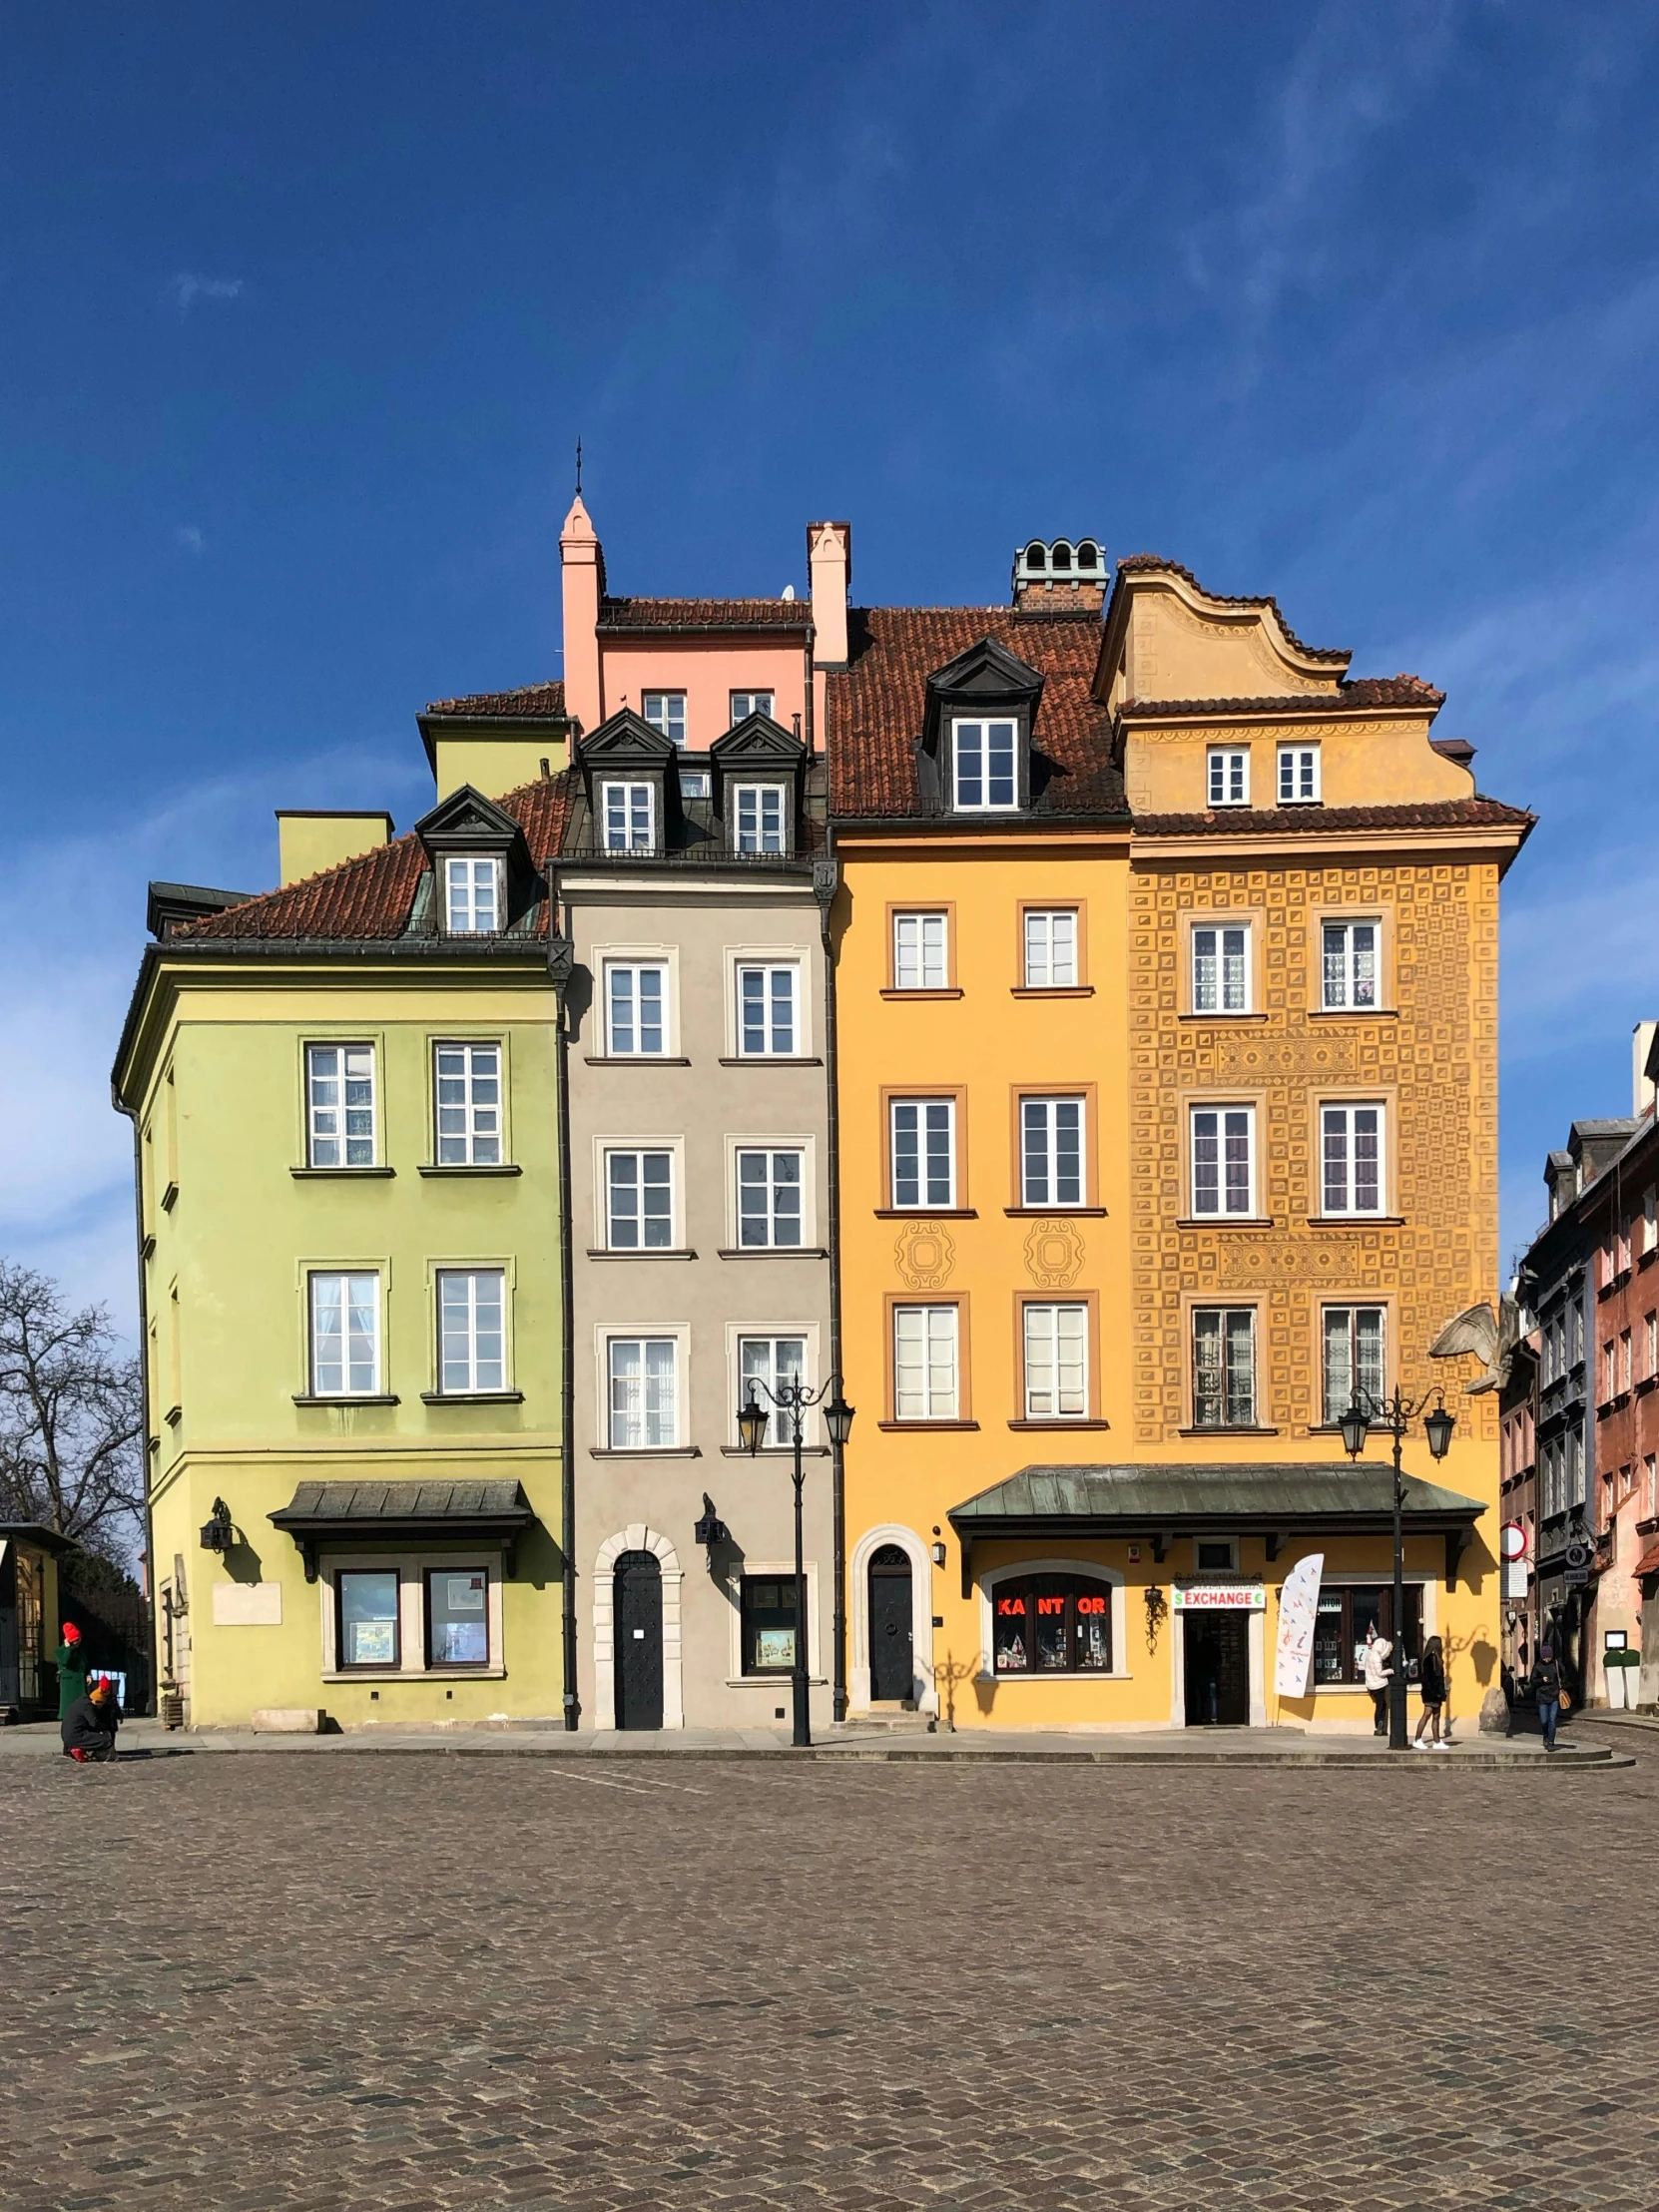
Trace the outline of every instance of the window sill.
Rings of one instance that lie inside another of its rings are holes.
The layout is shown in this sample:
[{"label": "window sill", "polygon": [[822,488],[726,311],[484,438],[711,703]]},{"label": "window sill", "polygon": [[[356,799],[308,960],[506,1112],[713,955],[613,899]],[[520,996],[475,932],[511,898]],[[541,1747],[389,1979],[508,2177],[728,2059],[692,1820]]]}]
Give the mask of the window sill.
[{"label": "window sill", "polygon": [[1127,1670],[1072,1670],[1026,1669],[1006,1672],[991,1673],[981,1672],[974,1677],[975,1684],[1002,1686],[1009,1683],[1022,1682],[1050,1683],[1055,1682],[1126,1682],[1135,1678]]},{"label": "window sill", "polygon": [[156,1238],[153,1232],[144,1237],[140,1246],[140,1254],[141,1260],[148,1262],[154,1255],[157,1248]]},{"label": "window sill", "polygon": [[627,1447],[589,1446],[590,1456],[640,1459],[686,1459],[701,1456],[701,1447],[695,1445]]},{"label": "window sill", "polygon": [[473,1164],[453,1165],[421,1164],[416,1172],[423,1178],[491,1178],[520,1176],[524,1171],[519,1164]]},{"label": "window sill", "polygon": [[[745,1446],[740,1445],[720,1446],[720,1455],[741,1458],[754,1458],[764,1461],[791,1461],[794,1453],[794,1445],[764,1446],[752,1455]],[[823,1445],[817,1446],[804,1444],[802,1448],[803,1457],[825,1457],[830,1455],[830,1447]]]},{"label": "window sill", "polygon": [[1638,1256],[1636,1263],[1637,1270],[1646,1269],[1659,1258],[1659,1246],[1654,1246],[1646,1250]]},{"label": "window sill", "polygon": [[1106,1418],[1054,1416],[1044,1417],[1010,1418],[1007,1423],[1009,1429],[1019,1431],[1044,1430],[1107,1430],[1111,1425]]},{"label": "window sill", "polygon": [[584,1256],[592,1261],[689,1261],[698,1258],[697,1251],[689,1248],[588,1248]]},{"label": "window sill", "polygon": [[392,1393],[335,1394],[293,1393],[292,1402],[297,1406],[305,1407],[376,1406],[394,1406],[401,1402],[399,1396]]},{"label": "window sill", "polygon": [[828,1247],[799,1247],[776,1246],[748,1248],[719,1248],[716,1256],[724,1260],[769,1260],[792,1259],[821,1260],[828,1258]]},{"label": "window sill", "polygon": [[1635,1392],[1639,1395],[1651,1390],[1659,1381],[1659,1376],[1648,1376],[1638,1381],[1634,1386]]},{"label": "window sill", "polygon": [[882,1419],[875,1424],[880,1430],[894,1432],[933,1431],[960,1431],[977,1430],[980,1424],[976,1420],[959,1418],[939,1419]]},{"label": "window sill", "polygon": [[371,1683],[394,1682],[419,1683],[439,1680],[452,1683],[459,1680],[498,1680],[507,1678],[503,1664],[484,1667],[454,1668],[433,1668],[424,1670],[368,1668],[323,1670],[321,1680],[330,1683]]},{"label": "window sill", "polygon": [[1012,986],[1009,995],[1022,999],[1071,999],[1084,998],[1094,995],[1094,987],[1086,985],[1069,986]]},{"label": "window sill", "polygon": [[166,1410],[163,1417],[166,1424],[172,1427],[177,1427],[182,1419],[182,1404],[175,1404]]},{"label": "window sill", "polygon": [[160,1203],[163,1212],[171,1212],[177,1201],[179,1194],[179,1184],[175,1181],[170,1181],[165,1188],[161,1196]]},{"label": "window sill", "polygon": [[1308,1009],[1307,1018],[1316,1019],[1354,1020],[1359,1019],[1399,1019],[1397,1006],[1355,1007],[1332,1007],[1320,1006]]},{"label": "window sill", "polygon": [[640,1054],[598,1055],[585,1056],[584,1064],[590,1067],[609,1067],[632,1068],[641,1066],[660,1067],[689,1067],[692,1063],[689,1057],[641,1053]]},{"label": "window sill", "polygon": [[395,1170],[389,1164],[364,1167],[336,1167],[292,1166],[289,1171],[291,1177],[298,1180],[311,1179],[333,1180],[340,1179],[386,1179],[394,1176]]},{"label": "window sill", "polygon": [[1189,1011],[1177,1016],[1179,1022],[1198,1024],[1223,1023],[1231,1025],[1255,1023],[1266,1024],[1270,1018],[1267,1013],[1247,1009],[1241,1010]]},{"label": "window sill", "polygon": [[821,1067],[825,1064],[820,1056],[809,1056],[754,1054],[735,1056],[722,1056],[717,1064],[726,1067],[746,1067],[763,1066],[786,1067]]},{"label": "window sill", "polygon": [[1277,1427],[1258,1424],[1211,1424],[1202,1426],[1184,1426],[1175,1432],[1182,1437],[1276,1436],[1281,1432]]},{"label": "window sill", "polygon": [[525,1395],[520,1389],[461,1392],[421,1391],[420,1402],[429,1405],[461,1404],[465,1405],[522,1403]]},{"label": "window sill", "polygon": [[[726,1678],[725,1686],[731,1688],[747,1688],[768,1691],[776,1696],[793,1681],[792,1670],[781,1670],[768,1673]],[[828,1678],[809,1674],[809,1688],[823,1688],[828,1686]]]},{"label": "window sill", "polygon": [[1048,1206],[1027,1205],[1005,1207],[1004,1212],[1008,1218],[1106,1218],[1108,1211],[1105,1207],[1055,1204]]},{"label": "window sill", "polygon": [[1361,1228],[1405,1226],[1404,1217],[1376,1214],[1327,1214],[1307,1217],[1308,1226],[1324,1228]]},{"label": "window sill", "polygon": [[873,1219],[889,1220],[978,1219],[977,1210],[959,1207],[886,1208],[873,1210]]},{"label": "window sill", "polygon": [[880,990],[878,996],[885,1000],[913,1001],[918,1000],[959,1000],[965,995],[961,987],[921,987],[911,988],[889,987]]},{"label": "window sill", "polygon": [[1271,1229],[1278,1225],[1273,1217],[1217,1214],[1217,1215],[1178,1217],[1174,1225],[1180,1229],[1244,1229],[1248,1230]]}]

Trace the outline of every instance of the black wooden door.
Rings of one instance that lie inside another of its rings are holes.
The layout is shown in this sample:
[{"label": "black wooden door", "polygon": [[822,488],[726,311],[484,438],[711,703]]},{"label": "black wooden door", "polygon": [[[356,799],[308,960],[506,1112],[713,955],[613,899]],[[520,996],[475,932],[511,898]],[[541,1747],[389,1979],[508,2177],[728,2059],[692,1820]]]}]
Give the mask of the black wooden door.
[{"label": "black wooden door", "polygon": [[648,1551],[628,1551],[619,1556],[614,1571],[615,1668],[615,1726],[620,1730],[654,1730],[663,1727],[663,1640],[661,1571],[656,1556]]},{"label": "black wooden door", "polygon": [[1186,1717],[1188,1725],[1246,1726],[1249,1718],[1248,1616],[1244,1610],[1227,1609],[1214,1612],[1185,1614],[1184,1658],[1186,1685]]},{"label": "black wooden door", "polygon": [[906,1554],[896,1545],[886,1545],[876,1552],[869,1567],[870,1694],[873,1701],[909,1700],[913,1691],[912,1571]]}]

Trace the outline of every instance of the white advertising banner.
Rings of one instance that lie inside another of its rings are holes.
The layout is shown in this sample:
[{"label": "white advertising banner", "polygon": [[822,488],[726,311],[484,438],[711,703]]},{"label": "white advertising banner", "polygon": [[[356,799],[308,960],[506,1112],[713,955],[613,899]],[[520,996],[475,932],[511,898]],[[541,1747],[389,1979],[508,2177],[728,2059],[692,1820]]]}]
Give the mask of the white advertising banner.
[{"label": "white advertising banner", "polygon": [[1286,1578],[1281,1597],[1276,1663],[1276,1692],[1281,1697],[1301,1698],[1307,1694],[1312,1659],[1324,1560],[1323,1554],[1313,1554],[1298,1561]]}]

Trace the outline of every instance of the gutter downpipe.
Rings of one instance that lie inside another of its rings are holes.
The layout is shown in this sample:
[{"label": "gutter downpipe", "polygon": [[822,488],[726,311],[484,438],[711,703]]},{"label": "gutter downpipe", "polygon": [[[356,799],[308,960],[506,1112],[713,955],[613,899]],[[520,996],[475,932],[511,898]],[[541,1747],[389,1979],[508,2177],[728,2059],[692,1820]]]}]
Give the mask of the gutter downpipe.
[{"label": "gutter downpipe", "polygon": [[556,1107],[559,1154],[561,1348],[561,1549],[563,1556],[561,1587],[563,1693],[562,1706],[565,1731],[575,1733],[579,1724],[575,1571],[576,1549],[576,1502],[574,1448],[575,1414],[573,1335],[574,1329],[574,1282],[571,1209],[570,1125],[567,992],[574,970],[574,944],[569,932],[569,908],[560,886],[560,934],[549,936],[547,965],[557,999]]},{"label": "gutter downpipe", "polygon": [[[841,1377],[842,1337],[840,1243],[840,1188],[836,971],[830,916],[839,881],[830,810],[828,751],[826,747],[826,856],[813,864],[814,889],[820,908],[825,971],[825,1050],[827,1093],[827,1163],[830,1296],[830,1369],[832,1376]],[[832,1721],[843,1724],[847,1711],[846,1547],[843,1444],[831,1441],[832,1532]],[[816,751],[814,646],[817,633],[810,622],[807,633],[806,735],[810,761]]]},{"label": "gutter downpipe", "polygon": [[144,1235],[142,1168],[142,1137],[137,1109],[127,1105],[112,1083],[112,1105],[131,1121],[133,1133],[138,1336],[142,1418],[139,1437],[144,1505],[145,1576],[149,1631],[151,1672],[145,1717],[155,1717],[159,1710],[160,1662],[158,1584],[151,1499],[150,1398],[146,1265],[143,1251]]}]

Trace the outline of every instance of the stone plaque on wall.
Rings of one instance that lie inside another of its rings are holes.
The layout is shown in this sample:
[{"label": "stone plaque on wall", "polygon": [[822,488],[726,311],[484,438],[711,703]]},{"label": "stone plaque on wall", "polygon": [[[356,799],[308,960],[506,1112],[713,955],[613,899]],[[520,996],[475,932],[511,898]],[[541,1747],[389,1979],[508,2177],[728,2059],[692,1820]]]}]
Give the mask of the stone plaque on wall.
[{"label": "stone plaque on wall", "polygon": [[213,1585],[213,1619],[216,1626],[241,1625],[281,1625],[281,1584],[273,1580],[250,1583],[219,1581]]}]

